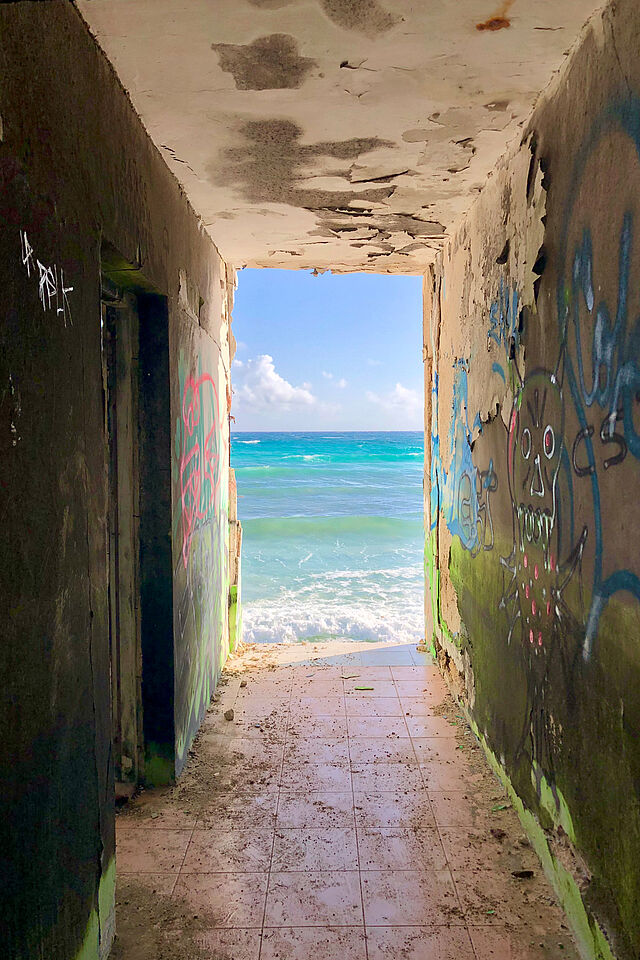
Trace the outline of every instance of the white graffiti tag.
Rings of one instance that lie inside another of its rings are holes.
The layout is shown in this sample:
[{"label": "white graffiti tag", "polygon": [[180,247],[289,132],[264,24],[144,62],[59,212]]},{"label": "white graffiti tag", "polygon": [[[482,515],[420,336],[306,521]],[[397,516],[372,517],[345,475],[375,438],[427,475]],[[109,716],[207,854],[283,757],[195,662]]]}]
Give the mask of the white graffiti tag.
[{"label": "white graffiti tag", "polygon": [[68,294],[74,290],[73,286],[65,286],[64,270],[56,265],[48,266],[36,258],[34,263],[34,250],[28,239],[26,232],[20,230],[21,256],[22,263],[29,278],[37,269],[38,277],[38,295],[44,312],[54,309],[57,315],[62,317],[66,329],[68,323],[72,326],[72,320]]}]

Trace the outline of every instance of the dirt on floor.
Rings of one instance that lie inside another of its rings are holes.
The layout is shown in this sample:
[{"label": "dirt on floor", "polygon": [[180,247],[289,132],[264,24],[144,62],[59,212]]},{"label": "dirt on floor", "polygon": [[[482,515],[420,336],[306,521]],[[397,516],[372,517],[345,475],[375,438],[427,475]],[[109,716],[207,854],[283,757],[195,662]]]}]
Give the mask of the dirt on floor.
[{"label": "dirt on floor", "polygon": [[[446,693],[430,707],[430,715],[449,724],[448,741],[455,737],[455,756],[435,765],[436,773],[463,762],[467,787],[464,797],[472,818],[463,829],[464,841],[455,840],[456,829],[440,830],[455,881],[458,900],[451,902],[449,923],[460,924],[469,910],[477,917],[478,929],[468,931],[474,946],[467,956],[481,960],[515,960],[577,958],[569,933],[536,857],[503,790],[489,770],[481,750],[456,702]],[[223,828],[226,822],[237,826],[238,804],[257,804],[277,791],[281,770],[267,759],[282,743],[282,729],[291,706],[285,705],[289,665],[280,665],[278,646],[246,646],[229,659],[202,727],[192,747],[181,780],[171,788],[144,790],[119,810],[118,823],[125,830],[153,826],[188,831],[203,820]],[[238,949],[240,931],[224,931],[235,909],[231,897],[226,918],[219,907],[212,911],[181,894],[174,872],[125,873],[118,878],[116,905],[117,937],[112,957],[116,960],[242,960],[253,955],[251,948]],[[375,957],[428,958],[407,941],[407,946],[376,952]],[[259,705],[237,695],[248,688],[261,688]],[[522,932],[514,953],[508,931],[511,926]],[[459,960],[454,948],[451,953],[433,953],[440,960]],[[285,950],[268,956],[299,958],[304,954]],[[380,740],[380,751],[391,750],[392,737]],[[310,649],[310,659],[320,662],[321,650]],[[255,751],[248,760],[246,745],[255,740]],[[409,830],[422,830],[421,822],[410,823]],[[434,789],[447,791],[446,784],[434,783]],[[245,747],[235,750],[236,737]],[[261,694],[268,688],[271,701]],[[486,883],[489,874],[498,880]]]}]

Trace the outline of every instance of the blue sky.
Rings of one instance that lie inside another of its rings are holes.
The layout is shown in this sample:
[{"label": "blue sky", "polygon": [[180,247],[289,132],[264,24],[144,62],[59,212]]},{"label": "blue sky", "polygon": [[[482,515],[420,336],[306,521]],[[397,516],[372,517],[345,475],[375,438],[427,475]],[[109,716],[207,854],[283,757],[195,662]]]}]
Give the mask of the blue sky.
[{"label": "blue sky", "polygon": [[232,368],[234,429],[239,431],[384,430],[422,429],[423,419],[422,314],[422,282],[420,277],[361,274],[315,276],[303,271],[245,269],[239,272],[233,316],[233,331],[239,347]]}]

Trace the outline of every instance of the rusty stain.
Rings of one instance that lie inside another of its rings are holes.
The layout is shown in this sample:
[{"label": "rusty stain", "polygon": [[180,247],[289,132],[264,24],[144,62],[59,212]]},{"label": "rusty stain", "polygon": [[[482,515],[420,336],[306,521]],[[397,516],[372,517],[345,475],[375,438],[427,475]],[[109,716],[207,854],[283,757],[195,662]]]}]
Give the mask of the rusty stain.
[{"label": "rusty stain", "polygon": [[511,22],[507,15],[515,0],[505,0],[492,16],[483,22],[476,23],[476,29],[479,31],[495,31],[511,27]]}]

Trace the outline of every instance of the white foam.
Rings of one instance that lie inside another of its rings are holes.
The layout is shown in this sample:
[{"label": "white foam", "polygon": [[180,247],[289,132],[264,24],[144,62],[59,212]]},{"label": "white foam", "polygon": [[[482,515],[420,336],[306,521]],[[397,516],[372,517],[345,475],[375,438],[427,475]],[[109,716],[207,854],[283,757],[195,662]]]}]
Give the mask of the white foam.
[{"label": "white foam", "polygon": [[276,598],[249,602],[243,605],[243,638],[249,642],[293,642],[309,639],[334,639],[358,641],[418,642],[425,633],[422,593],[413,584],[410,589],[390,595],[358,599],[343,599],[339,596],[323,598],[303,596],[307,591],[290,591]]}]

